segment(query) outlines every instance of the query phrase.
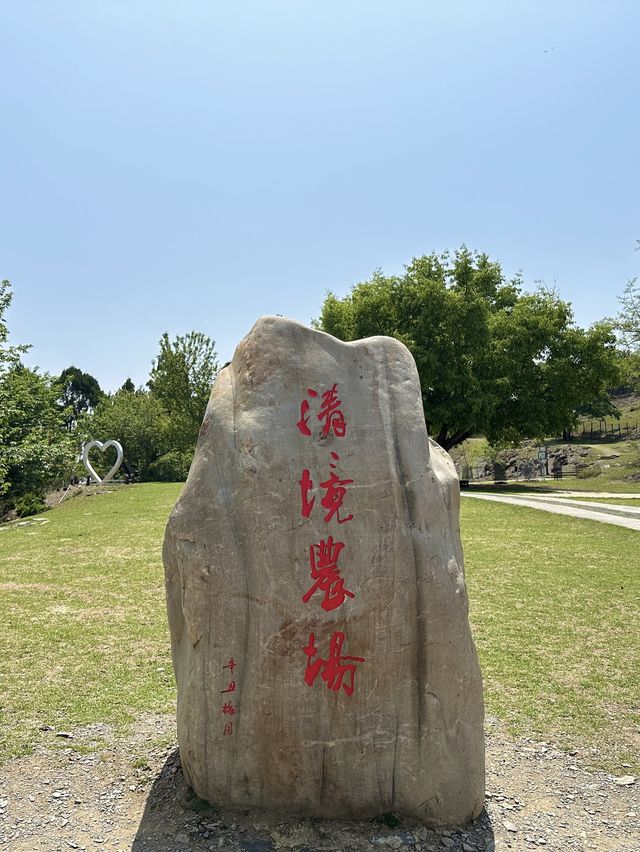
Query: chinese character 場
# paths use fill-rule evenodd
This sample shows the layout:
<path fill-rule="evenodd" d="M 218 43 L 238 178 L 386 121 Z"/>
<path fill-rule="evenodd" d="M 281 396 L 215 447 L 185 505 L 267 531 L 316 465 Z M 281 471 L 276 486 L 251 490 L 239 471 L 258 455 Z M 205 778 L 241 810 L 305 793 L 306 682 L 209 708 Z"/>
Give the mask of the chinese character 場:
<path fill-rule="evenodd" d="M 365 658 L 350 656 L 341 656 L 341 651 L 345 636 L 343 632 L 335 631 L 330 642 L 330 650 L 329 657 L 326 661 L 320 658 L 312 662 L 312 658 L 317 655 L 317 650 L 314 633 L 310 633 L 308 645 L 303 650 L 308 659 L 304 677 L 305 683 L 311 687 L 319 673 L 322 671 L 321 676 L 331 691 L 338 692 L 342 688 L 347 695 L 351 696 L 354 692 L 355 662 L 364 662 Z M 343 683 L 344 674 L 349 674 L 349 679 Z M 342 664 L 344 660 L 353 661 L 346 665 Z"/>

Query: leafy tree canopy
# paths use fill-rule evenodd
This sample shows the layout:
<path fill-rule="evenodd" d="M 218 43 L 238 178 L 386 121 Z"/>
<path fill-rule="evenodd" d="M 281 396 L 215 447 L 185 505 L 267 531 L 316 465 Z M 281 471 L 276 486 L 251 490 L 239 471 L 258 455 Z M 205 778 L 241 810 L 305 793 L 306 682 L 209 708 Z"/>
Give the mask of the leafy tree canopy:
<path fill-rule="evenodd" d="M 87 439 L 105 441 L 113 439 L 118 440 L 123 448 L 124 456 L 141 480 L 149 479 L 151 465 L 170 449 L 169 433 L 170 429 L 169 417 L 161 402 L 151 394 L 143 390 L 131 391 L 121 389 L 114 394 L 105 398 L 99 403 L 91 417 L 84 418 L 79 425 Z M 105 458 L 98 460 L 96 469 L 107 470 L 112 462 Z"/>
<path fill-rule="evenodd" d="M 615 339 L 610 325 L 600 324 L 587 331 L 575 327 L 570 306 L 553 292 L 540 287 L 535 293 L 523 293 L 520 276 L 506 281 L 500 265 L 484 254 L 462 248 L 453 254 L 433 254 L 414 259 L 403 275 L 387 277 L 378 270 L 368 282 L 357 284 L 343 300 L 328 293 L 316 326 L 340 339 L 349 340 L 380 334 L 392 336 L 404 343 L 414 355 L 421 381 L 424 409 L 429 432 L 447 450 L 476 433 L 485 434 L 490 441 L 510 440 L 554 434 L 575 424 L 579 411 L 592 404 L 604 404 L 607 389 L 617 382 Z"/>
<path fill-rule="evenodd" d="M 633 351 L 640 350 L 640 283 L 637 278 L 632 278 L 627 284 L 620 299 L 621 308 L 616 321 L 616 326 L 620 332 L 622 343 L 629 349 Z"/>
<path fill-rule="evenodd" d="M 11 302 L 12 295 L 9 280 L 3 280 L 0 284 L 0 515 L 15 505 L 17 501 L 29 495 L 40 505 L 43 493 L 72 468 L 76 447 L 62 428 L 66 413 L 57 406 L 57 391 L 50 379 L 24 367 L 19 356 L 30 348 L 25 345 L 12 346 L 8 344 L 8 331 L 5 314 Z"/>
<path fill-rule="evenodd" d="M 218 370 L 217 354 L 214 341 L 202 333 L 193 331 L 185 336 L 177 335 L 172 342 L 166 332 L 159 341 L 160 351 L 153 363 L 148 386 L 153 396 L 161 402 L 171 419 L 171 448 L 175 450 L 194 448 L 209 397 L 213 381 Z"/>
<path fill-rule="evenodd" d="M 104 395 L 97 380 L 92 375 L 83 372 L 75 366 L 71 366 L 62 371 L 57 381 L 60 391 L 59 401 L 62 407 L 70 410 L 67 422 L 67 428 L 72 428 L 81 414 L 93 410 Z"/>
<path fill-rule="evenodd" d="M 14 504 L 16 500 L 26 494 L 42 495 L 46 489 L 65 477 L 72 470 L 77 450 L 76 443 L 64 428 L 67 412 L 61 411 L 57 403 L 58 389 L 49 378 L 18 364 L 0 377 L 0 505 L 3 510 Z"/>
<path fill-rule="evenodd" d="M 10 283 L 6 278 L 0 282 L 0 374 L 19 363 L 20 355 L 29 349 L 28 345 L 9 346 L 8 341 L 8 330 L 5 318 L 5 314 L 11 303 L 12 296 Z"/>
<path fill-rule="evenodd" d="M 619 352 L 622 387 L 627 390 L 631 389 L 640 390 L 640 282 L 637 277 L 629 280 L 622 294 L 619 298 L 621 308 L 613 322 L 623 348 Z M 637 240 L 636 251 L 640 251 L 640 240 Z"/>
<path fill-rule="evenodd" d="M 640 349 L 633 351 L 626 349 L 618 351 L 620 374 L 620 390 L 625 391 L 633 390 L 640 391 Z"/>

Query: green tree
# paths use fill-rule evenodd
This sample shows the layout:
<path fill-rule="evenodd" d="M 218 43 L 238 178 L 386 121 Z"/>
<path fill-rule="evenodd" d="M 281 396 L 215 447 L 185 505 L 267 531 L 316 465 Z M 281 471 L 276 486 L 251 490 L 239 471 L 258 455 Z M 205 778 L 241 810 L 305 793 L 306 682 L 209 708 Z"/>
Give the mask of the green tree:
<path fill-rule="evenodd" d="M 170 430 L 169 417 L 161 402 L 151 394 L 143 390 L 129 391 L 121 389 L 114 394 L 103 399 L 96 408 L 92 416 L 84 419 L 81 423 L 81 428 L 87 439 L 105 441 L 112 439 L 118 440 L 123 447 L 124 457 L 142 481 L 154 478 L 151 470 L 152 464 L 170 450 L 169 434 Z M 103 459 L 99 464 L 102 469 L 111 466 Z"/>
<path fill-rule="evenodd" d="M 185 336 L 176 336 L 172 342 L 166 332 L 159 341 L 160 353 L 153 363 L 148 386 L 153 396 L 161 402 L 170 418 L 171 430 L 170 438 L 172 450 L 187 450 L 194 448 L 209 397 L 213 381 L 218 370 L 218 364 L 214 341 L 202 333 L 193 331 Z"/>
<path fill-rule="evenodd" d="M 640 283 L 636 277 L 628 281 L 620 298 L 621 308 L 617 318 L 616 325 L 621 334 L 621 341 L 626 348 L 632 351 L 640 350 Z"/>
<path fill-rule="evenodd" d="M 57 403 L 57 391 L 50 378 L 28 369 L 20 364 L 20 356 L 30 348 L 26 345 L 9 345 L 5 314 L 11 303 L 12 295 L 9 280 L 3 280 L 0 284 L 0 516 L 23 500 L 36 507 L 41 506 L 43 494 L 72 468 L 76 448 L 62 427 L 66 413 L 61 411 Z"/>
<path fill-rule="evenodd" d="M 558 419 L 549 421 L 555 427 L 549 430 L 553 435 L 561 429 L 564 440 L 569 439 L 580 417 L 603 418 L 610 417 L 619 418 L 619 411 L 613 403 L 610 393 L 619 383 L 621 376 L 619 355 L 616 349 L 616 338 L 611 322 L 595 323 L 588 331 L 571 326 L 559 338 L 547 361 L 547 397 L 551 403 L 549 413 L 552 417 L 555 411 L 557 418 L 564 416 L 564 421 L 561 425 Z"/>
<path fill-rule="evenodd" d="M 19 363 L 21 355 L 29 349 L 29 345 L 18 345 L 10 346 L 8 343 L 8 330 L 5 319 L 5 313 L 11 303 L 12 299 L 11 286 L 9 280 L 5 279 L 0 282 L 0 375 Z"/>
<path fill-rule="evenodd" d="M 599 398 L 614 375 L 613 336 L 597 329 L 586 332 L 574 327 L 570 305 L 546 288 L 523 294 L 520 276 L 506 281 L 499 263 L 463 247 L 452 256 L 433 254 L 414 259 L 403 275 L 388 277 L 377 271 L 371 281 L 356 285 L 343 300 L 328 293 L 317 326 L 346 341 L 383 333 L 401 340 L 413 354 L 421 380 L 427 429 L 446 450 L 481 432 L 492 442 L 555 434 L 574 423 L 579 409 Z M 574 381 L 569 394 L 569 379 Z"/>
<path fill-rule="evenodd" d="M 623 392 L 634 391 L 640 391 L 640 350 L 636 351 L 631 351 L 627 349 L 618 349 L 618 361 L 620 372 L 620 386 L 619 390 Z"/>
<path fill-rule="evenodd" d="M 629 280 L 622 295 L 619 300 L 621 304 L 621 310 L 614 321 L 616 329 L 619 333 L 622 346 L 619 354 L 622 386 L 628 390 L 640 390 L 640 283 L 637 278 Z"/>
<path fill-rule="evenodd" d="M 104 395 L 97 380 L 92 375 L 83 372 L 75 366 L 71 366 L 62 371 L 57 380 L 60 392 L 59 404 L 65 409 L 69 410 L 67 421 L 67 429 L 73 429 L 80 415 L 92 411 L 100 401 Z"/>
<path fill-rule="evenodd" d="M 58 407 L 58 388 L 49 378 L 19 364 L 13 367 L 0 378 L 0 502 L 3 512 L 15 505 L 18 500 L 26 495 L 42 496 L 48 488 L 62 481 L 72 470 L 77 452 L 76 443 L 64 428 L 67 412 Z"/>

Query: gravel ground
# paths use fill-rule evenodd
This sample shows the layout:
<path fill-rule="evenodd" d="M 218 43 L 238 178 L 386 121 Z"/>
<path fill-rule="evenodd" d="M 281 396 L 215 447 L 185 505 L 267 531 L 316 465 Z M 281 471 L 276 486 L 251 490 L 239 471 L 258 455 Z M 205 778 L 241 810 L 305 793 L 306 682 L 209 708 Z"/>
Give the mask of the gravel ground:
<path fill-rule="evenodd" d="M 565 754 L 546 743 L 508 737 L 496 719 L 487 722 L 487 808 L 475 823 L 461 828 L 430 829 L 408 820 L 396 820 L 392 814 L 375 821 L 344 822 L 321 820 L 302 820 L 254 812 L 232 813 L 213 808 L 193 796 L 185 785 L 175 744 L 154 747 L 153 743 L 171 741 L 173 717 L 145 717 L 126 739 L 115 737 L 107 725 L 97 725 L 70 732 L 43 730 L 32 755 L 11 761 L 0 770 L 0 848 L 25 852 L 67 852 L 71 850 L 135 850 L 139 852 L 198 852 L 223 849 L 262 852 L 269 850 L 427 850 L 431 852 L 488 852 L 504 850 L 597 850 L 601 852 L 638 852 L 640 848 L 640 781 L 621 768 L 618 777 L 585 769 L 589 754 Z"/>

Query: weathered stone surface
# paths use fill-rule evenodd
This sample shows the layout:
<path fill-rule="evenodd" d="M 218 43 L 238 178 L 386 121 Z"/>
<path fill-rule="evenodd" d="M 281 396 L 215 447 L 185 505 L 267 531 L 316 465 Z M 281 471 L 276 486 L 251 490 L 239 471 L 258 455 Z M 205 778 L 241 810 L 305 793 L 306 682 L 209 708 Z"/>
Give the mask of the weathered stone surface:
<path fill-rule="evenodd" d="M 469 628 L 458 521 L 459 501 L 456 473 L 448 455 L 426 436 L 417 371 L 408 349 L 390 338 L 378 337 L 347 344 L 288 320 L 267 316 L 258 321 L 215 382 L 188 480 L 168 523 L 164 549 L 168 612 L 178 693 L 178 735 L 184 772 L 199 797 L 228 806 L 269 808 L 300 815 L 363 816 L 392 811 L 432 822 L 462 823 L 481 812 L 484 796 L 483 702 L 480 672 Z M 302 602 L 312 585 L 309 548 L 329 538 L 344 544 L 336 565 L 350 596 L 336 609 L 324 610 L 321 589 Z M 330 641 L 337 632 L 345 635 L 341 654 L 364 658 L 356 663 L 352 695 L 348 671 L 337 692 L 325 667 L 305 683 L 306 665 L 329 658 Z M 325 437 L 318 416 L 323 396 L 335 383 L 346 430 L 342 437 L 339 419 Z M 346 480 L 343 505 L 328 521 L 327 487 L 331 472 Z M 305 469 L 313 483 L 306 500 L 316 502 L 304 518 L 301 485 Z M 310 435 L 304 435 L 302 401 L 307 400 Z"/>

